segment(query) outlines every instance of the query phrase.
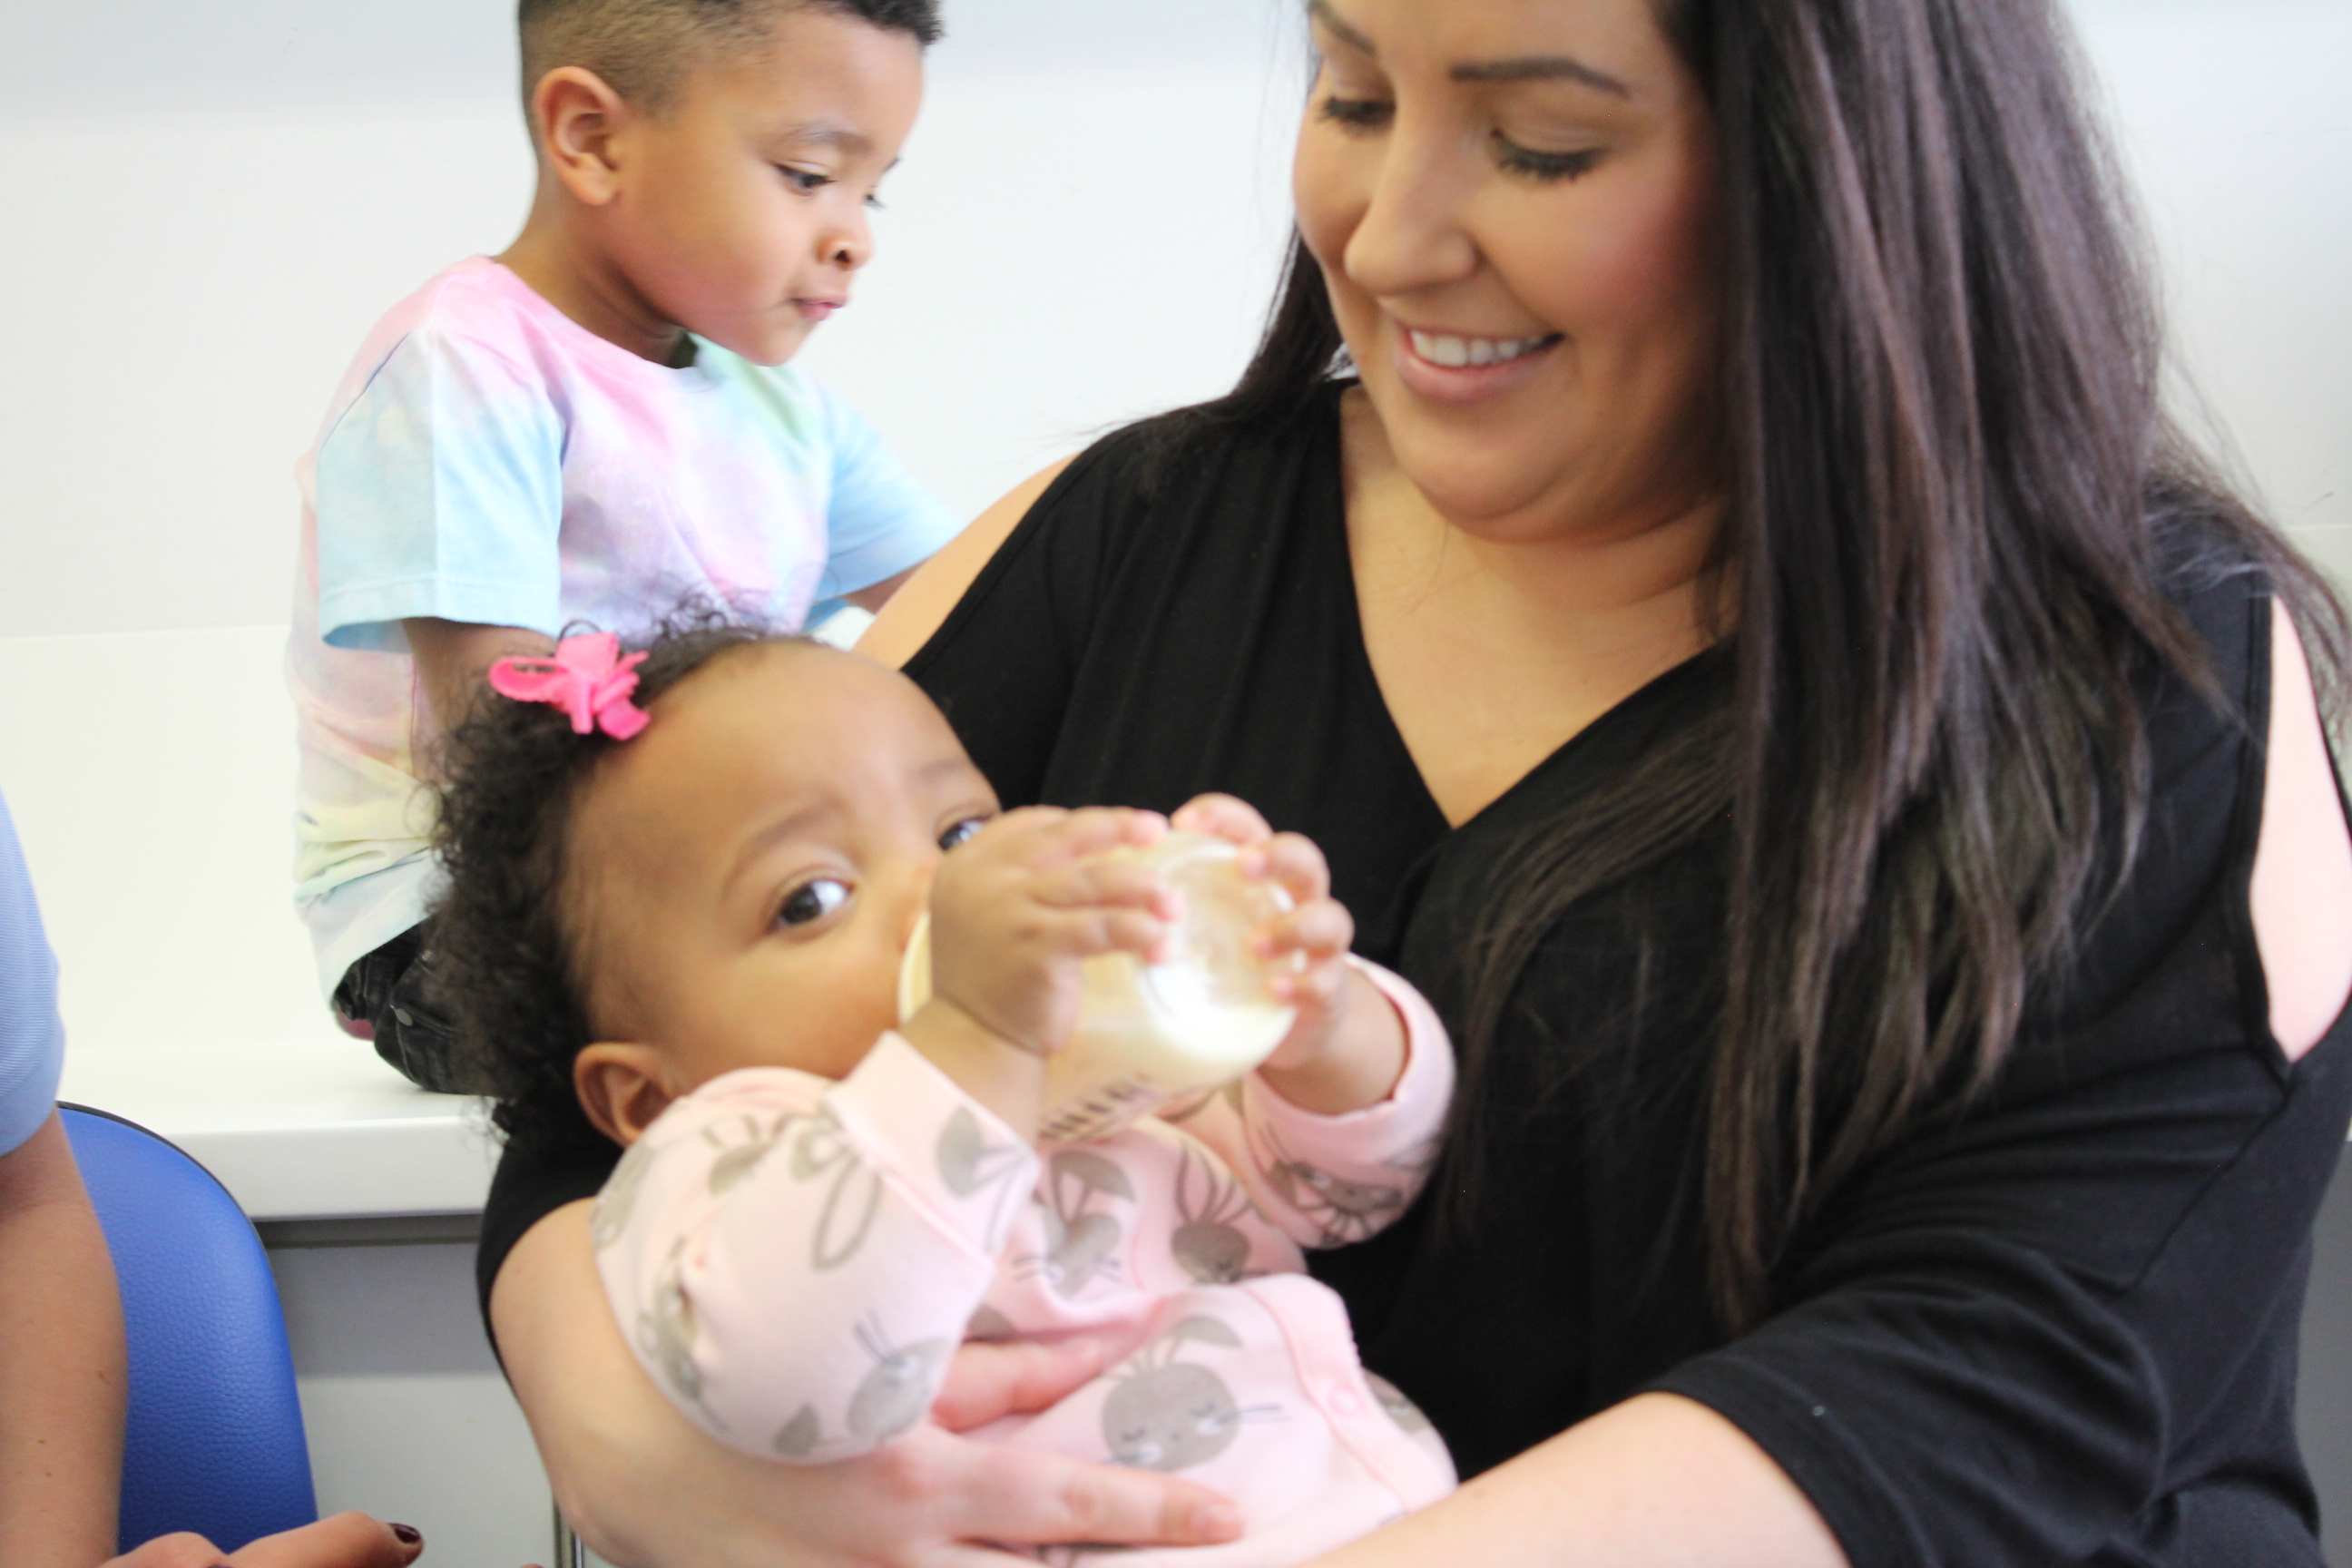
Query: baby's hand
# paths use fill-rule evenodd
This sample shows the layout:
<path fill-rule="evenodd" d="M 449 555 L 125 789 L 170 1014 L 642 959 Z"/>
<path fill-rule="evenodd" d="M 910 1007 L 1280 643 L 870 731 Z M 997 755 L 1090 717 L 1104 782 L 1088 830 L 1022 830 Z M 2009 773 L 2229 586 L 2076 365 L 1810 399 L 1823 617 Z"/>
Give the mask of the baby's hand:
<path fill-rule="evenodd" d="M 1028 1053 L 1045 1056 L 1061 1047 L 1074 1030 L 1082 987 L 1079 962 L 1115 950 L 1152 956 L 1164 942 L 1176 898 L 1152 872 L 1133 861 L 1099 858 L 1120 846 L 1146 846 L 1162 837 L 1169 825 L 1156 814 L 1123 809 L 1034 807 L 1002 816 L 942 861 L 931 891 L 933 994 L 990 1034 Z"/>
<path fill-rule="evenodd" d="M 1175 828 L 1222 837 L 1242 847 L 1239 868 L 1244 877 L 1268 879 L 1285 889 L 1295 907 L 1256 933 L 1257 952 L 1277 966 L 1268 984 L 1275 996 L 1297 1008 L 1296 1023 L 1260 1070 L 1286 1100 L 1307 1110 L 1335 1114 L 1363 1108 L 1386 1097 L 1402 1068 L 1406 1046 L 1402 1023 L 1384 996 L 1346 961 L 1355 934 L 1351 914 L 1331 896 L 1328 866 L 1319 847 L 1300 834 L 1276 834 L 1256 810 L 1231 796 L 1208 794 L 1182 806 L 1171 820 Z"/>

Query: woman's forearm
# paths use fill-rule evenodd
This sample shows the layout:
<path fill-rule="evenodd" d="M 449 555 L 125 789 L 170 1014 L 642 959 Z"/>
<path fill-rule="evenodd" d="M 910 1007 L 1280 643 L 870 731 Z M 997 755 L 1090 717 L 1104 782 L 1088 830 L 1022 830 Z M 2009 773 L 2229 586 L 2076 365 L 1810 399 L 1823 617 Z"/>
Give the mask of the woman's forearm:
<path fill-rule="evenodd" d="M 512 1249 L 493 1286 L 490 1314 L 506 1373 L 532 1428 L 559 1510 L 588 1545 L 611 1561 L 633 1567 L 658 1560 L 627 1538 L 625 1517 L 609 1517 L 593 1479 L 600 1470 L 634 1462 L 644 1436 L 688 1426 L 644 1376 L 606 1306 L 588 1236 L 589 1202 L 582 1201 L 555 1211 L 534 1226 Z"/>
<path fill-rule="evenodd" d="M 86 1568 L 113 1555 L 126 1379 L 124 1342 L 115 1277 L 102 1233 L 79 1177 L 62 1124 L 54 1114 L 29 1142 L 0 1160 L 0 1521 L 5 1521 L 6 1561 L 15 1568 Z"/>
<path fill-rule="evenodd" d="M 1423 1568 L 1431 1563 L 1475 1563 L 1482 1568 L 1846 1568 L 1848 1559 L 1812 1506 L 1783 1471 L 1738 1427 L 1701 1405 L 1672 1395 L 1649 1394 L 1614 1407 L 1467 1483 L 1454 1496 L 1318 1560 L 1313 1568 Z"/>

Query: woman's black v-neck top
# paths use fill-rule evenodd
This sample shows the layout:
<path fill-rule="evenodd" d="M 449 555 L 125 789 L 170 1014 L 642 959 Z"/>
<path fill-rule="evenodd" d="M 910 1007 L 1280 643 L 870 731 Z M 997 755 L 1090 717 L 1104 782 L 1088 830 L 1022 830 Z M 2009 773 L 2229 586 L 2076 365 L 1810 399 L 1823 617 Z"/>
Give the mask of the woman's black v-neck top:
<path fill-rule="evenodd" d="M 2234 710 L 2217 714 L 2174 679 L 2143 682 L 2156 784 L 2142 854 L 2066 984 L 2038 1005 L 1993 1089 L 1958 1121 L 1917 1135 L 1840 1191 L 1775 1276 L 1781 1310 L 1745 1337 L 1727 1341 L 1709 1315 L 1695 1176 L 1702 1165 L 1702 1081 L 1720 993 L 1726 838 L 1713 831 L 1570 910 L 1528 963 L 1495 1044 L 1482 1135 L 1487 1176 L 1469 1222 L 1441 1233 L 1418 1208 L 1381 1237 L 1316 1260 L 1348 1300 L 1365 1359 L 1427 1411 L 1471 1475 L 1644 1389 L 1700 1400 L 1748 1431 L 1812 1499 L 1856 1564 L 2318 1563 L 2315 1503 L 2293 1436 L 2295 1348 L 2312 1222 L 2352 1118 L 2352 1026 L 2291 1066 L 2273 1041 L 2247 905 L 2268 701 L 2269 600 L 2253 574 L 2176 549 L 2177 595 Z M 1457 1017 L 1456 963 L 1492 887 L 1532 826 L 1571 810 L 1662 733 L 1725 700 L 1728 658 L 1707 653 L 1634 692 L 1467 824 L 1448 827 L 1391 720 L 1365 652 L 1347 547 L 1335 395 L 1297 432 L 1196 434 L 1172 459 L 1149 429 L 1117 433 L 1084 454 L 1036 504 L 908 671 L 938 700 L 1006 804 L 1177 805 L 1202 791 L 1228 791 L 1322 845 L 1366 955 L 1398 969 Z M 531 1222 L 601 1183 L 608 1154 L 505 1162 L 485 1222 L 483 1283 Z M 1547 1091 L 1542 1055 L 1570 1048 L 1601 1066 Z"/>

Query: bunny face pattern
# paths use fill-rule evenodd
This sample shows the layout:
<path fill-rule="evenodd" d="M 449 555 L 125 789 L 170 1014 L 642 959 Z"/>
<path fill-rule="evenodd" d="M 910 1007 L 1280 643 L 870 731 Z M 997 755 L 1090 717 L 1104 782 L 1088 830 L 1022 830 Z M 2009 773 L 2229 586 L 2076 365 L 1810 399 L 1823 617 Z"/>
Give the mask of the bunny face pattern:
<path fill-rule="evenodd" d="M 868 1321 L 856 1328 L 857 1342 L 875 1363 L 853 1393 L 840 1427 L 861 1451 L 893 1438 L 917 1424 L 936 1397 L 953 1343 L 938 1338 L 902 1347 L 894 1344 L 877 1321 Z M 775 1435 L 770 1446 L 780 1457 L 795 1461 L 816 1458 L 827 1443 L 824 1420 L 814 1405 L 803 1404 Z"/>
<path fill-rule="evenodd" d="M 1102 1409 L 1101 1431 L 1111 1463 L 1169 1474 L 1204 1464 L 1225 1452 L 1245 1421 L 1279 1415 L 1276 1405 L 1241 1407 L 1226 1381 L 1206 1365 L 1178 1360 L 1185 1345 L 1196 1342 L 1239 1350 L 1243 1339 L 1228 1323 L 1213 1316 L 1196 1315 L 1183 1319 L 1142 1349 L 1119 1370 Z"/>
<path fill-rule="evenodd" d="M 1204 1284 L 1230 1284 L 1250 1277 L 1251 1239 L 1235 1222 L 1256 1213 L 1242 1184 L 1187 1140 L 1181 1152 L 1174 1186 L 1179 1222 L 1171 1237 L 1171 1252 L 1177 1263 L 1192 1279 Z"/>
<path fill-rule="evenodd" d="M 1043 1276 L 1054 1292 L 1066 1299 L 1076 1297 L 1092 1281 L 1119 1273 L 1118 1249 L 1128 1228 L 1112 1208 L 1135 1204 L 1139 1195 L 1130 1176 L 1110 1159 L 1081 1148 L 1054 1153 L 1035 1195 L 1044 1231 L 1044 1251 L 1014 1258 L 1015 1274 L 1027 1277 Z"/>

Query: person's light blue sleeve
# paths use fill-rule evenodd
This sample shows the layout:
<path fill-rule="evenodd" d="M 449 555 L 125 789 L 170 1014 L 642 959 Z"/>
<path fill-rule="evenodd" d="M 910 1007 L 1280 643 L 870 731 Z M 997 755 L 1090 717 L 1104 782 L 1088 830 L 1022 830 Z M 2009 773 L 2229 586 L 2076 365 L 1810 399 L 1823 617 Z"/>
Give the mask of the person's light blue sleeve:
<path fill-rule="evenodd" d="M 47 942 L 22 853 L 4 799 L 0 799 L 0 1156 L 16 1152 L 40 1128 L 54 1108 L 62 1066 L 65 1033 L 58 1006 L 57 965 Z"/>
<path fill-rule="evenodd" d="M 908 473 L 869 423 L 827 387 L 816 387 L 832 467 L 828 564 L 819 589 L 819 601 L 832 600 L 887 580 L 922 563 L 959 532 L 961 525 L 941 500 Z"/>
<path fill-rule="evenodd" d="M 525 627 L 553 636 L 561 630 L 559 535 L 562 504 L 563 424 L 538 377 L 487 349 L 427 327 L 404 338 L 321 445 L 315 473 L 320 633 L 327 644 L 342 648 L 406 651 L 400 621 L 414 616 Z"/>

